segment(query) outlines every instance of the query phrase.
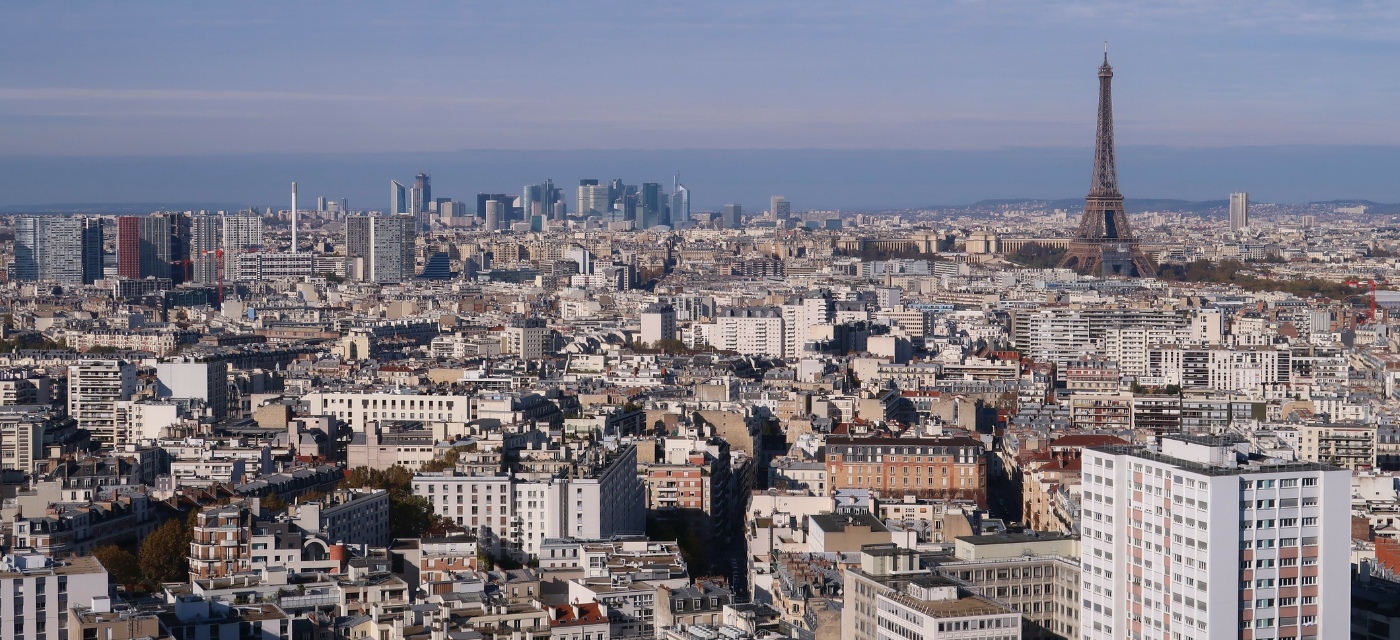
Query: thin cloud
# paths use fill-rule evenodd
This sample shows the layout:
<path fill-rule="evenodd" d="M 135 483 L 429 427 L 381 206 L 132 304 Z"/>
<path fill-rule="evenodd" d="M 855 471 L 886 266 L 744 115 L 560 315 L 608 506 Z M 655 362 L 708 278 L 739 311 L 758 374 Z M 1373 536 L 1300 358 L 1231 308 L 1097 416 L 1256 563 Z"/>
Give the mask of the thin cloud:
<path fill-rule="evenodd" d="M 390 102 L 459 105 L 489 105 L 506 106 L 514 102 L 501 99 L 454 96 L 413 96 L 370 94 L 346 94 L 336 93 L 234 90 L 106 88 L 51 87 L 0 87 L 0 100 L 31 101 L 53 100 L 194 101 L 285 101 L 308 102 Z"/>

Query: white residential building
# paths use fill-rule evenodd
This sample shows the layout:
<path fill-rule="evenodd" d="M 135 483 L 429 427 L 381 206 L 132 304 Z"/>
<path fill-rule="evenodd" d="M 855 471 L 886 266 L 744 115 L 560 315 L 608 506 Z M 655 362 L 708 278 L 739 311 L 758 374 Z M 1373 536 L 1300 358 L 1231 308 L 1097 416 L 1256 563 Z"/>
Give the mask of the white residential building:
<path fill-rule="evenodd" d="M 773 357 L 784 357 L 786 345 L 783 312 L 777 307 L 743 307 L 725 309 L 719 312 L 713 324 L 699 325 L 693 342 L 707 344 L 721 351 L 730 351 L 745 355 L 757 355 Z"/>
<path fill-rule="evenodd" d="M 1160 454 L 1138 446 L 1095 447 L 1083 451 L 1081 637 L 1087 640 L 1130 638 L 1177 640 L 1227 637 L 1294 640 L 1347 637 L 1350 617 L 1350 477 L 1347 471 L 1326 465 L 1245 458 L 1246 443 L 1230 438 L 1170 435 L 1163 437 Z"/>
<path fill-rule="evenodd" d="M 537 555 L 546 538 L 608 539 L 620 535 L 636 535 L 645 533 L 645 493 L 636 471 L 636 447 L 628 445 L 609 452 L 596 449 L 579 454 L 577 463 L 551 476 L 530 478 L 504 473 L 490 475 L 453 470 L 416 473 L 413 483 L 414 494 L 428 498 L 436 514 L 466 528 L 480 537 L 483 545 L 499 546 L 503 542 L 526 554 Z"/>
<path fill-rule="evenodd" d="M 384 392 L 318 392 L 305 395 L 303 399 L 312 414 L 321 415 L 333 415 L 346 423 L 352 431 L 361 432 L 372 422 L 383 420 L 465 423 L 471 420 L 472 397 L 463 395 L 438 395 Z"/>
<path fill-rule="evenodd" d="M 68 640 L 69 605 L 93 602 L 93 598 L 106 598 L 108 594 L 108 572 L 94 557 L 86 556 L 55 560 L 39 553 L 17 553 L 0 558 L 0 597 L 4 597 L 4 624 L 0 626 L 0 637 L 4 640 L 40 640 L 48 638 Z"/>
<path fill-rule="evenodd" d="M 130 400 L 136 388 L 135 366 L 122 360 L 83 360 L 78 365 L 69 366 L 69 380 L 68 411 L 82 429 L 89 431 L 93 439 L 105 447 L 117 447 L 127 443 L 131 436 L 118 419 L 117 402 Z"/>

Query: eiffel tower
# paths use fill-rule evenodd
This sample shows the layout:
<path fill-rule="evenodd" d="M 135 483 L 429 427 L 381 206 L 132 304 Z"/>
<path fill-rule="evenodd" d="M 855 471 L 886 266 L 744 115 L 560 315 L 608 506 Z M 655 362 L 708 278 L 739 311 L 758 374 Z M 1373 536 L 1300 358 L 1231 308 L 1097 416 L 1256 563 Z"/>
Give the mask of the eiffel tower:
<path fill-rule="evenodd" d="M 1111 86 L 1112 72 L 1105 46 L 1104 63 L 1099 69 L 1100 88 L 1096 142 L 1092 183 L 1076 238 L 1071 241 L 1060 265 L 1084 275 L 1141 277 L 1155 275 L 1155 268 L 1142 252 L 1129 226 L 1117 180 L 1113 134 Z"/>

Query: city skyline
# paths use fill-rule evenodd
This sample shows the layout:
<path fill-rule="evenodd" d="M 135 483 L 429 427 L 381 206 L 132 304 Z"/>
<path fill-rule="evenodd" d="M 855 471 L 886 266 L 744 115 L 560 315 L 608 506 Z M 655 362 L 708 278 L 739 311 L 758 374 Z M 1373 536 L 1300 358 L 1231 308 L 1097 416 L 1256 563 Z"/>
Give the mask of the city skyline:
<path fill-rule="evenodd" d="M 146 203 L 188 208 L 187 203 L 285 207 L 288 182 L 298 181 L 310 207 L 317 196 L 348 200 L 352 210 L 388 210 L 383 183 L 424 171 L 432 176 L 436 191 L 461 199 L 480 193 L 516 192 L 521 184 L 550 179 L 561 185 L 589 178 L 668 183 L 677 169 L 695 194 L 695 211 L 717 211 L 726 203 L 739 203 L 761 211 L 774 194 L 785 194 L 795 211 L 833 209 L 863 211 L 967 205 L 988 199 L 1081 200 L 1088 189 L 1094 149 L 1086 146 L 983 151 L 782 149 L 541 151 L 491 150 L 413 154 L 322 154 L 176 157 L 66 158 L 0 155 L 0 211 L 27 212 L 34 206 L 66 205 L 71 212 L 92 209 L 73 205 Z M 1226 201 L 1232 192 L 1248 190 L 1252 202 L 1291 204 L 1338 201 L 1400 202 L 1400 184 L 1392 181 L 1390 168 L 1400 163 L 1400 147 L 1263 147 L 1202 149 L 1118 145 L 1122 182 L 1135 199 L 1173 199 L 1189 201 Z"/>
<path fill-rule="evenodd" d="M 861 7 L 719 3 L 701 10 L 620 3 L 528 7 L 430 4 L 398 16 L 364 4 L 324 8 L 253 4 L 237 11 L 155 3 L 116 10 L 21 8 L 3 30 L 41 29 L 71 46 L 12 54 L 29 61 L 0 86 L 0 122 L 7 132 L 0 206 L 72 202 L 271 201 L 287 180 L 362 202 L 383 199 L 361 183 L 424 169 L 438 176 L 442 192 L 491 192 L 529 180 L 638 174 L 617 165 L 647 166 L 638 180 L 658 180 L 678 170 L 692 178 L 699 208 L 715 209 L 732 200 L 755 205 L 772 194 L 747 191 L 745 177 L 754 176 L 803 207 L 871 209 L 969 203 L 983 198 L 1066 198 L 1084 195 L 1082 151 L 1092 136 L 1092 80 L 1083 74 L 1106 38 L 1121 71 L 1118 126 L 1125 161 L 1124 186 L 1144 198 L 1214 199 L 1244 188 L 1264 203 L 1356 198 L 1400 202 L 1400 191 L 1381 168 L 1400 161 L 1400 126 L 1385 108 L 1400 86 L 1391 64 L 1400 16 L 1380 6 L 1285 2 L 1218 7 L 1164 2 L 1131 7 L 1093 1 L 1060 8 L 1003 2 Z M 850 171 L 850 182 L 833 181 L 810 153 Z M 901 197 L 856 191 L 873 180 Z M 566 45 L 544 35 L 569 27 Z M 490 167 L 505 153 L 515 170 Z M 317 185 L 317 173 L 339 179 Z"/>

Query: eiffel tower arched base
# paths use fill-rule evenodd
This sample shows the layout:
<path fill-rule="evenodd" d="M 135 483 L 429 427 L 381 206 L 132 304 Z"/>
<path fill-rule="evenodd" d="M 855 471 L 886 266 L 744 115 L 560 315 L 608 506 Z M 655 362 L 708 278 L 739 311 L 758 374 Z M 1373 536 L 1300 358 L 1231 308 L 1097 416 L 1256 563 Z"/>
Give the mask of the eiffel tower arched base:
<path fill-rule="evenodd" d="M 1066 254 L 1060 264 L 1061 268 L 1071 269 L 1080 274 L 1104 277 L 1154 277 L 1156 272 L 1155 267 L 1135 242 L 1100 242 L 1077 240 L 1069 244 Z"/>

